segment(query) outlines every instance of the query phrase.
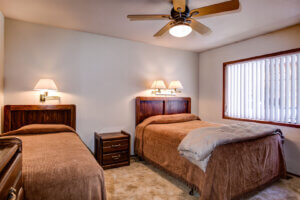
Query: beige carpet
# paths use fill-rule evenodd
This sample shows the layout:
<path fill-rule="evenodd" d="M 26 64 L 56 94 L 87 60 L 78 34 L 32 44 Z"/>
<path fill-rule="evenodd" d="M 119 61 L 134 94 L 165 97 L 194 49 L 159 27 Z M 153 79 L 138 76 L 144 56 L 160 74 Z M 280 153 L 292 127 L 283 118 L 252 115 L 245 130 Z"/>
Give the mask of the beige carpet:
<path fill-rule="evenodd" d="M 186 185 L 149 164 L 132 159 L 131 166 L 123 167 L 107 170 L 105 170 L 105 177 L 108 200 L 198 200 L 200 195 L 190 196 L 189 193 L 189 189 Z M 292 179 L 286 180 L 282 180 L 274 184 L 248 199 L 255 200 L 300 200 L 300 178 L 294 177 Z"/>

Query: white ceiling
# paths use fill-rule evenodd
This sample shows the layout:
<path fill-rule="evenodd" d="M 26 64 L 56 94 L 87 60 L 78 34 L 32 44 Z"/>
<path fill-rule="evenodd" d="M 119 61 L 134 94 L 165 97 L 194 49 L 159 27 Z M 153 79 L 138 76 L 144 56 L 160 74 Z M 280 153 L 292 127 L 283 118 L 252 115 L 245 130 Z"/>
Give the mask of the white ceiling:
<path fill-rule="evenodd" d="M 94 33 L 132 40 L 162 46 L 199 52 L 212 48 L 238 41 L 300 23 L 300 0 L 240 0 L 241 6 L 239 11 L 223 15 L 219 15 L 203 18 L 198 18 L 198 21 L 210 27 L 213 32 L 211 34 L 203 36 L 194 32 L 185 38 L 175 38 L 167 34 L 160 38 L 154 38 L 153 35 L 168 22 L 166 21 L 130 21 L 125 17 L 129 14 L 169 14 L 170 10 L 172 6 L 168 0 L 0 0 L 0 9 L 6 17 L 29 22 Z M 216 3 L 222 2 L 222 0 L 189 0 L 189 7 L 192 9 Z"/>

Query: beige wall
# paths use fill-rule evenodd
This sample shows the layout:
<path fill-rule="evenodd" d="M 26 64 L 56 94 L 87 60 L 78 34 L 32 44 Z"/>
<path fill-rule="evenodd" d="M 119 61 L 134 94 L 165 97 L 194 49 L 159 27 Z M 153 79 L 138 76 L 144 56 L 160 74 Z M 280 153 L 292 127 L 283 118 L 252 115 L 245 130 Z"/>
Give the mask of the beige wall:
<path fill-rule="evenodd" d="M 147 95 L 151 94 L 148 89 L 152 81 L 159 78 L 169 81 L 179 79 L 184 87 L 182 96 L 188 96 L 192 98 L 192 112 L 197 114 L 198 110 L 198 54 L 194 53 L 149 45 L 141 43 L 70 30 L 56 28 L 6 19 L 5 28 L 6 37 L 5 42 L 6 53 L 5 58 L 5 104 L 39 104 L 38 92 L 32 90 L 39 79 L 48 77 L 55 80 L 59 89 L 59 93 L 62 98 L 61 104 L 77 104 L 77 124 L 79 134 L 89 147 L 93 150 L 94 142 L 94 131 L 104 131 L 124 129 L 133 134 L 135 127 L 135 97 L 141 95 Z M 50 101 L 46 103 L 56 103 Z"/>
<path fill-rule="evenodd" d="M 4 17 L 2 13 L 0 11 L 0 110 L 2 110 L 2 109 L 4 102 L 4 94 L 3 90 L 4 84 Z M 1 111 L 0 113 L 0 134 L 2 130 L 2 117 L 3 113 Z"/>
<path fill-rule="evenodd" d="M 300 25 L 296 26 L 258 37 L 237 43 L 215 49 L 201 53 L 199 57 L 199 114 L 201 118 L 205 120 L 226 123 L 230 123 L 234 121 L 222 120 L 222 67 L 224 62 L 266 54 L 300 47 Z M 300 174 L 300 129 L 293 128 L 281 127 L 286 138 L 285 149 L 285 153 L 287 162 L 288 170 L 295 173 Z"/>

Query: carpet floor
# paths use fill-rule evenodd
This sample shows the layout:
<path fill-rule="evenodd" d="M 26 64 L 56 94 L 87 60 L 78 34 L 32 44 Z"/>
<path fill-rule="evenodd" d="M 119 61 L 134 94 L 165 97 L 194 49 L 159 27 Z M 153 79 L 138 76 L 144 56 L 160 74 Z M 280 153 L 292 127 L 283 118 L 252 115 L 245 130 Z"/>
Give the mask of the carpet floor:
<path fill-rule="evenodd" d="M 189 195 L 189 188 L 183 183 L 172 177 L 160 170 L 147 163 L 132 159 L 131 165 L 129 166 L 106 170 L 104 171 L 105 175 L 106 188 L 108 200 L 199 200 L 199 193 L 192 196 Z M 249 200 L 300 200 L 300 178 L 296 177 L 292 177 L 290 180 L 283 179 L 277 182 L 249 198 Z"/>

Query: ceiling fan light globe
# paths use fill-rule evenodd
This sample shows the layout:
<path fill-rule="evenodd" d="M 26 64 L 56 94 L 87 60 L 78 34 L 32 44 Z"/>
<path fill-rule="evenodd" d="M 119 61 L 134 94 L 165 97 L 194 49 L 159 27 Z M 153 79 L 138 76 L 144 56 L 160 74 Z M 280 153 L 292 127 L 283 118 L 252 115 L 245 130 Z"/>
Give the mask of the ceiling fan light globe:
<path fill-rule="evenodd" d="M 187 36 L 192 32 L 192 28 L 188 25 L 182 24 L 174 26 L 169 30 L 169 32 L 170 34 L 175 37 L 185 37 Z"/>

